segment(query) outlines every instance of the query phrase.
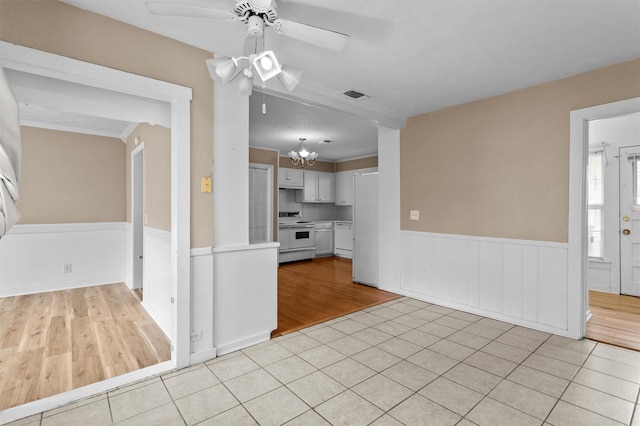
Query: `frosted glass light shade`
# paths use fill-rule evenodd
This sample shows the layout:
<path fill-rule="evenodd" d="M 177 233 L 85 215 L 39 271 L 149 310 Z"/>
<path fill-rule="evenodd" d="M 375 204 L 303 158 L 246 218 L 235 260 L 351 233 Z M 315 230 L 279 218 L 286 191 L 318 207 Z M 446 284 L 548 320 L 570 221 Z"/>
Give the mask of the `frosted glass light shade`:
<path fill-rule="evenodd" d="M 205 61 L 212 79 L 220 79 L 225 86 L 228 83 L 236 72 L 237 65 L 233 58 L 227 57 L 219 57 L 217 58 L 212 58 Z"/>
<path fill-rule="evenodd" d="M 281 71 L 277 76 L 277 78 L 282 85 L 288 92 L 292 92 L 298 84 L 301 78 L 302 71 L 285 65 L 283 65 Z"/>
<path fill-rule="evenodd" d="M 252 91 L 253 83 L 253 74 L 249 70 L 245 69 L 242 72 L 238 73 L 235 77 L 230 80 L 230 86 L 236 91 L 237 95 L 242 96 L 246 95 L 247 96 L 251 95 Z"/>

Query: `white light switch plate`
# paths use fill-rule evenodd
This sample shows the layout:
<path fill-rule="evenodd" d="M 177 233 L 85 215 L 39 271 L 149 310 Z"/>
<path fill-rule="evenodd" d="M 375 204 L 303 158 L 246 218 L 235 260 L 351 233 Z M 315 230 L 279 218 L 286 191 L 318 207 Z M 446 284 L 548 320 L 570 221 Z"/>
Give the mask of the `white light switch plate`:
<path fill-rule="evenodd" d="M 410 210 L 410 220 L 419 220 L 419 210 Z"/>

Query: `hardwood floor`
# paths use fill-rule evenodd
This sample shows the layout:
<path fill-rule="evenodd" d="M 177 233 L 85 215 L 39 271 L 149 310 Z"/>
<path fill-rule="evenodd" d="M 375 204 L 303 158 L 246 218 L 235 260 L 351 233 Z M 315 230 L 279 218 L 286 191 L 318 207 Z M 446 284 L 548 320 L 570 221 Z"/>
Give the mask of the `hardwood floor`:
<path fill-rule="evenodd" d="M 0 299 L 0 409 L 5 409 L 49 396 L 162 362 L 170 359 L 170 343 L 168 339 L 130 292 L 124 283 L 120 283 Z"/>
<path fill-rule="evenodd" d="M 589 305 L 592 317 L 586 326 L 586 337 L 590 339 L 640 351 L 640 297 L 620 295 L 594 291 L 589 291 Z"/>
<path fill-rule="evenodd" d="M 272 337 L 285 334 L 344 315 L 400 297 L 399 295 L 352 282 L 351 267 L 351 260 L 335 257 L 329 257 L 300 262 L 289 263 L 280 265 L 278 272 L 278 329 L 272 333 Z"/>

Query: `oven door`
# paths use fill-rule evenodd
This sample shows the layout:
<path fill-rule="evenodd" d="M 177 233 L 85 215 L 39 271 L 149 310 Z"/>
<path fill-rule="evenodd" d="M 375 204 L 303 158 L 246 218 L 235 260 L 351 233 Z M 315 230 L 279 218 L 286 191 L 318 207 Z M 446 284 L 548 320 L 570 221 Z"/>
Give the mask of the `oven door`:
<path fill-rule="evenodd" d="M 299 248 L 313 248 L 315 244 L 315 228 L 312 226 L 308 227 L 292 227 L 290 231 L 290 249 Z"/>

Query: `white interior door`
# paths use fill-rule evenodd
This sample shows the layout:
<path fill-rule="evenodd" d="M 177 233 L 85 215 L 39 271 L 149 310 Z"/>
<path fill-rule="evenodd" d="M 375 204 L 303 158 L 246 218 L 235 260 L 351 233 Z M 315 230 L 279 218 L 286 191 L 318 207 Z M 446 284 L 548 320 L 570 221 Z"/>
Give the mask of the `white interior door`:
<path fill-rule="evenodd" d="M 640 296 L 640 168 L 638 163 L 640 159 L 640 146 L 620 148 L 620 256 L 621 294 Z"/>
<path fill-rule="evenodd" d="M 251 163 L 249 170 L 249 238 L 250 243 L 264 241 L 272 241 L 273 201 L 273 166 Z"/>
<path fill-rule="evenodd" d="M 352 267 L 353 281 L 360 283 L 378 287 L 378 173 L 354 175 L 353 236 L 354 240 L 353 251 L 353 262 Z"/>

